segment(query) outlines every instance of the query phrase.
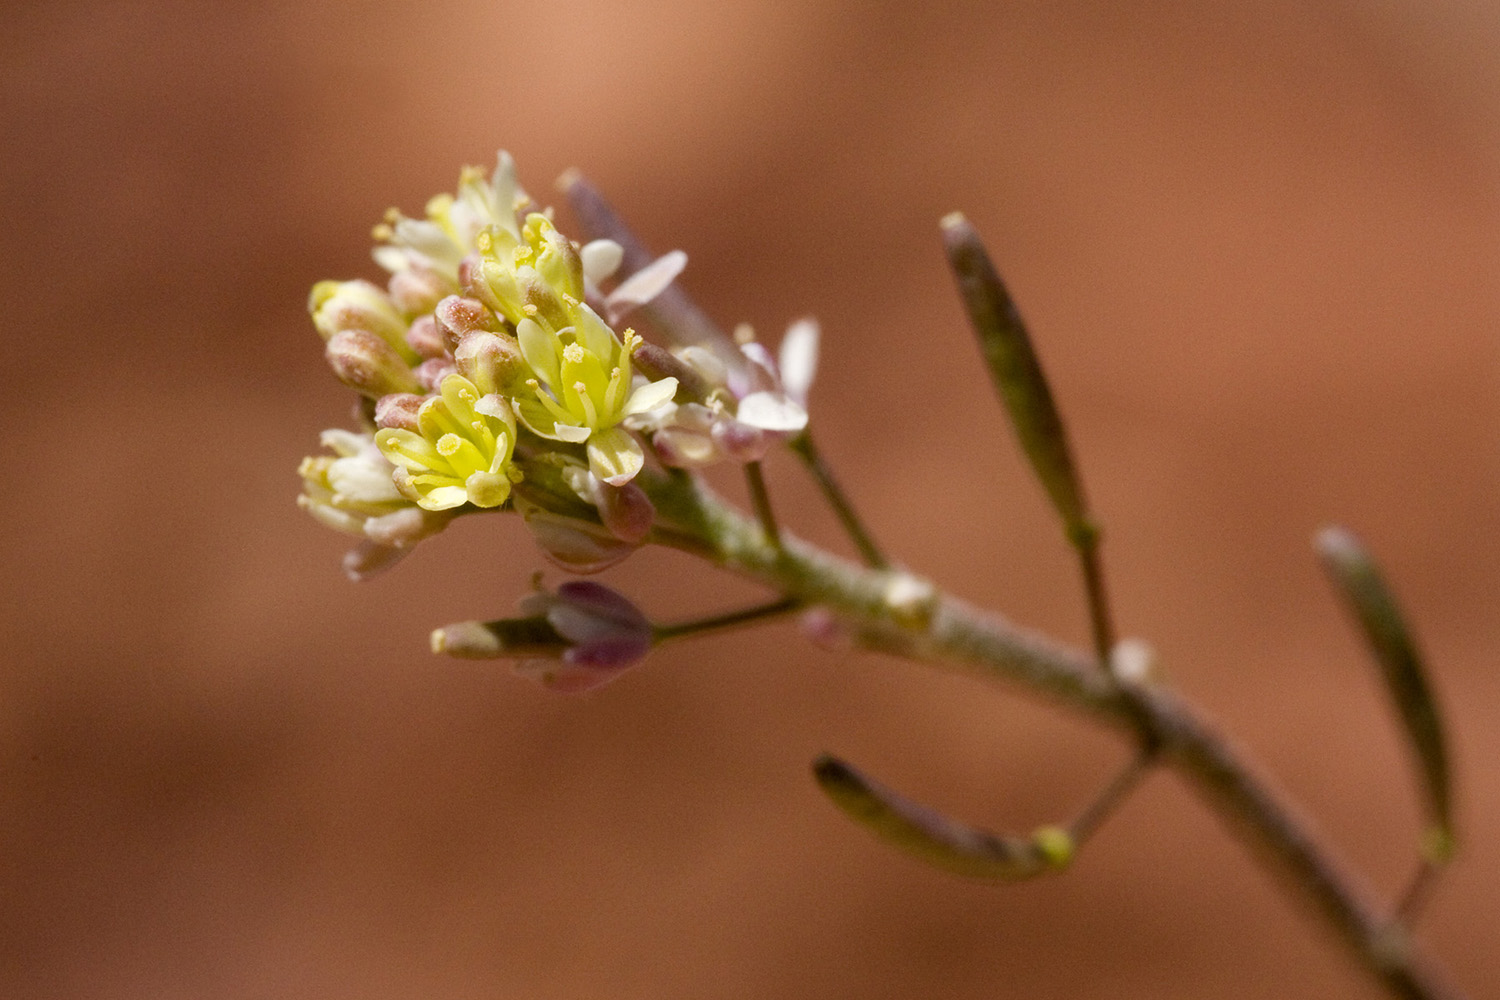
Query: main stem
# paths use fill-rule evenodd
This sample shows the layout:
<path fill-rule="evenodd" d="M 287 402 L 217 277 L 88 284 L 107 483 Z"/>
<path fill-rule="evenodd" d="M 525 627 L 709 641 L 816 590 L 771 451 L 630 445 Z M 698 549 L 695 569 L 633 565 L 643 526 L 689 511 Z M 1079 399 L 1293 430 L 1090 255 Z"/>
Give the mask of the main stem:
<path fill-rule="evenodd" d="M 1162 688 L 1121 684 L 1088 658 L 947 595 L 939 594 L 930 619 L 920 626 L 885 602 L 890 572 L 859 567 L 784 532 L 772 545 L 755 523 L 715 496 L 694 478 L 641 476 L 661 517 L 675 527 L 657 540 L 701 556 L 729 570 L 764 583 L 792 599 L 828 607 L 846 621 L 861 644 L 869 648 L 1019 685 L 1150 742 L 1161 764 L 1174 769 L 1336 935 L 1362 967 L 1393 996 L 1410 1000 L 1461 1000 L 1462 995 L 1444 983 L 1404 931 L 1389 921 L 1369 900 L 1367 888 L 1340 865 L 1292 808 L 1281 800 L 1221 733 L 1190 706 Z"/>

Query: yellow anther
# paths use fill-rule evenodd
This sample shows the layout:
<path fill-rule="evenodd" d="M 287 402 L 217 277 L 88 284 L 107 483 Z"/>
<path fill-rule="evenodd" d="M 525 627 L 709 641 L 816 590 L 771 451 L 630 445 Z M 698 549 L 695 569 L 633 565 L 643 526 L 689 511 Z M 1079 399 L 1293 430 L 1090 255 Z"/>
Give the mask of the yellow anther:
<path fill-rule="evenodd" d="M 575 342 L 569 344 L 563 348 L 562 353 L 564 360 L 574 363 L 582 363 L 585 359 L 585 349 L 579 344 Z"/>
<path fill-rule="evenodd" d="M 450 457 L 457 453 L 461 446 L 461 440 L 456 434 L 450 433 L 446 433 L 440 437 L 436 443 L 436 449 L 441 456 Z"/>

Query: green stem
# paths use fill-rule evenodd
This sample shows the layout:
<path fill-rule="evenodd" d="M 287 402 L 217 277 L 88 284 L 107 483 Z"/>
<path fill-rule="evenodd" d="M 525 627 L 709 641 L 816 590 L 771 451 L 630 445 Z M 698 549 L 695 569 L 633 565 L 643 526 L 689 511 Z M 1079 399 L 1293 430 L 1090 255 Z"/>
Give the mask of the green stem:
<path fill-rule="evenodd" d="M 803 606 L 800 600 L 793 598 L 784 598 L 780 600 L 729 613 L 677 624 L 657 626 L 653 629 L 655 641 L 660 642 L 731 628 L 782 615 L 794 611 Z"/>
<path fill-rule="evenodd" d="M 889 565 L 838 483 L 831 469 L 815 446 L 809 428 L 790 441 L 789 446 L 804 463 L 867 565 L 881 570 Z"/>
<path fill-rule="evenodd" d="M 1106 594 L 1100 549 L 1100 531 L 1092 521 L 1085 521 L 1069 529 L 1068 536 L 1079 557 L 1084 583 L 1095 653 L 1102 668 L 1108 671 L 1115 640 L 1115 636 Z"/>
<path fill-rule="evenodd" d="M 1428 860 L 1423 860 L 1400 897 L 1395 910 L 1395 919 L 1402 927 L 1411 928 L 1429 898 L 1443 866 Z"/>
<path fill-rule="evenodd" d="M 1444 983 L 1406 934 L 1371 903 L 1368 888 L 1345 868 L 1226 738 L 1196 710 L 1166 690 L 1112 678 L 1087 657 L 950 596 L 937 594 L 931 616 L 915 622 L 885 601 L 890 573 L 859 567 L 785 533 L 773 545 L 756 525 L 694 481 L 642 474 L 640 481 L 662 514 L 694 540 L 683 547 L 732 572 L 757 580 L 805 603 L 824 605 L 847 622 L 855 639 L 868 648 L 1016 685 L 1104 722 L 1154 747 L 1157 760 L 1183 778 L 1343 943 L 1349 953 L 1391 996 L 1411 1000 L 1457 1000 L 1462 995 Z"/>
<path fill-rule="evenodd" d="M 780 544 L 779 531 L 764 478 L 761 462 L 748 462 L 744 467 L 750 496 L 758 519 L 767 541 L 772 547 L 779 548 Z"/>
<path fill-rule="evenodd" d="M 1075 847 L 1081 847 L 1125 800 L 1149 771 L 1155 758 L 1155 753 L 1142 751 L 1135 754 L 1127 764 L 1080 813 L 1067 828 Z"/>

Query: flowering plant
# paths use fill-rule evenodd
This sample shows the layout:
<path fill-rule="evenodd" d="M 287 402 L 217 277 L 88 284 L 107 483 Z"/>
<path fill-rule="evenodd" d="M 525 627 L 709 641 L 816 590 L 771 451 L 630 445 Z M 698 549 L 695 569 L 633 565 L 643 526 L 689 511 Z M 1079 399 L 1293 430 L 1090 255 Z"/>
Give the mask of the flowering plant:
<path fill-rule="evenodd" d="M 764 603 L 698 621 L 657 624 L 627 598 L 596 582 L 576 580 L 523 597 L 520 617 L 451 624 L 432 633 L 433 652 L 467 658 L 509 658 L 520 673 L 560 692 L 588 692 L 620 676 L 660 643 L 798 612 L 809 633 L 1022 685 L 1116 727 L 1133 747 L 1125 766 L 1074 818 L 1020 836 L 991 833 L 924 808 L 831 755 L 814 762 L 814 777 L 836 806 L 878 836 L 939 867 L 978 879 L 1015 880 L 1061 871 L 1148 771 L 1173 768 L 1247 839 L 1393 997 L 1453 995 L 1417 951 L 1409 932 L 1435 878 L 1455 852 L 1449 768 L 1440 716 L 1416 648 L 1372 559 L 1351 532 L 1330 527 L 1315 542 L 1330 576 L 1367 638 L 1417 766 L 1428 817 L 1411 886 L 1388 913 L 1374 904 L 1220 734 L 1156 676 L 1146 644 L 1117 637 L 1106 592 L 1098 528 L 1031 338 L 971 224 L 957 213 L 941 221 L 945 249 L 992 380 L 1018 438 L 1078 557 L 1094 638 L 1089 655 L 1065 649 L 944 594 L 934 583 L 888 562 L 814 443 L 807 402 L 817 357 L 818 326 L 806 318 L 790 324 L 775 358 L 747 326 L 727 336 L 673 284 L 687 263 L 681 251 L 651 256 L 594 189 L 574 172 L 559 183 L 588 240 L 573 240 L 518 186 L 511 157 L 502 152 L 492 174 L 465 168 L 455 193 L 433 197 L 420 220 L 392 211 L 376 231 L 375 260 L 390 274 L 384 287 L 362 280 L 317 283 L 309 306 L 335 376 L 358 395 L 358 430 L 324 431 L 326 454 L 303 460 L 301 505 L 322 523 L 360 539 L 344 563 L 355 580 L 385 570 L 457 516 L 488 511 L 518 513 L 546 559 L 567 572 L 586 575 L 613 565 L 646 543 L 673 547 L 766 585 L 775 595 Z M 786 448 L 804 463 L 860 554 L 862 565 L 845 561 L 780 530 L 760 461 L 775 448 Z M 742 467 L 755 511 L 747 516 L 711 493 L 696 470 L 721 463 Z"/>

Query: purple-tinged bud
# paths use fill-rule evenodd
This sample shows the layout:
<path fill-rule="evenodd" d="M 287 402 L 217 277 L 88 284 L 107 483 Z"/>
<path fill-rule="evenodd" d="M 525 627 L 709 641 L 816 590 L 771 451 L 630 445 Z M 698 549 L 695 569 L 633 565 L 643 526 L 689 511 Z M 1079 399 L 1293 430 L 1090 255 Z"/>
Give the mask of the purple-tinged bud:
<path fill-rule="evenodd" d="M 596 505 L 603 523 L 616 538 L 636 545 L 644 542 L 654 522 L 655 508 L 643 489 L 633 481 L 617 488 L 601 481 L 596 497 Z"/>
<path fill-rule="evenodd" d="M 758 461 L 764 457 L 769 445 L 766 433 L 760 429 L 725 415 L 715 422 L 710 435 L 719 450 L 725 457 L 743 463 Z"/>
<path fill-rule="evenodd" d="M 460 622 L 432 632 L 432 650 L 437 653 L 468 659 L 519 658 L 516 671 L 562 693 L 581 693 L 611 681 L 647 656 L 656 636 L 650 621 L 630 601 L 607 587 L 589 581 L 571 581 L 560 586 L 555 594 L 543 592 L 530 595 L 520 602 L 524 617 L 487 622 Z"/>
<path fill-rule="evenodd" d="M 414 320 L 407 332 L 405 339 L 409 347 L 418 355 L 424 359 L 443 356 L 450 350 L 442 329 L 432 315 L 424 315 Z"/>
<path fill-rule="evenodd" d="M 374 421 L 378 428 L 397 428 L 418 432 L 417 411 L 425 400 L 423 396 L 413 393 L 394 393 L 380 398 L 375 404 Z"/>
<path fill-rule="evenodd" d="M 477 331 L 464 335 L 454 350 L 454 359 L 457 371 L 475 385 L 482 394 L 498 393 L 514 397 L 532 375 L 517 343 L 507 336 L 483 331 Z"/>
<path fill-rule="evenodd" d="M 378 398 L 393 393 L 421 391 L 421 384 L 403 358 L 380 336 L 364 330 L 345 330 L 332 334 L 326 346 L 325 355 L 334 373 L 346 385 L 369 398 Z"/>
<path fill-rule="evenodd" d="M 559 587 L 556 595 L 541 593 L 530 596 L 522 601 L 522 609 L 541 616 L 569 643 L 558 662 L 550 660 L 523 661 L 515 670 L 560 693 L 583 693 L 610 681 L 645 658 L 654 642 L 654 630 L 648 619 L 634 604 L 612 589 L 591 581 L 571 581 Z"/>
<path fill-rule="evenodd" d="M 465 335 L 481 331 L 497 333 L 504 329 L 496 316 L 484 302 L 474 297 L 447 296 L 437 304 L 434 314 L 450 351 L 456 348 L 457 344 Z"/>
<path fill-rule="evenodd" d="M 804 633 L 811 642 L 828 651 L 841 652 L 849 650 L 853 645 L 853 640 L 847 628 L 827 607 L 816 606 L 807 610 L 801 617 L 801 626 Z"/>
<path fill-rule="evenodd" d="M 452 291 L 451 284 L 436 272 L 425 268 L 411 268 L 395 272 L 388 283 L 388 290 L 391 298 L 398 310 L 408 316 L 415 316 L 431 312 L 440 299 Z"/>
<path fill-rule="evenodd" d="M 428 393 L 438 393 L 442 382 L 445 377 L 456 372 L 456 368 L 452 359 L 445 356 L 426 360 L 416 367 L 414 375 L 421 388 Z"/>
<path fill-rule="evenodd" d="M 621 540 L 601 525 L 550 512 L 517 496 L 513 502 L 544 556 L 560 569 L 583 575 L 599 572 L 616 564 L 630 555 L 639 546 Z M 400 485 L 398 468 L 396 478 L 398 489 Z"/>

